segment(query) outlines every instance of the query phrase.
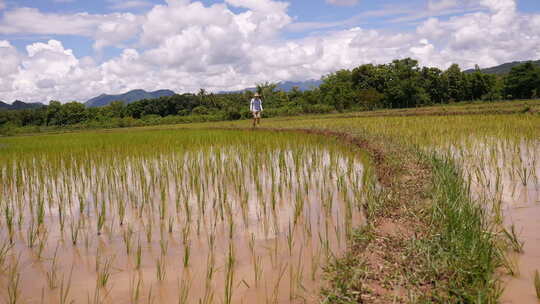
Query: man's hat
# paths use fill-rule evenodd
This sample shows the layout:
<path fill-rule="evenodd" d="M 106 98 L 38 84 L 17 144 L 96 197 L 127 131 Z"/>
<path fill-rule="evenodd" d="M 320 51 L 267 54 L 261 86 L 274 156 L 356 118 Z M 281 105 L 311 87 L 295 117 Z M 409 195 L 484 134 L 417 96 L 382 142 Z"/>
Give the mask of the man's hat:
<path fill-rule="evenodd" d="M 255 97 L 261 97 L 259 93 L 255 93 L 254 96 Z"/>

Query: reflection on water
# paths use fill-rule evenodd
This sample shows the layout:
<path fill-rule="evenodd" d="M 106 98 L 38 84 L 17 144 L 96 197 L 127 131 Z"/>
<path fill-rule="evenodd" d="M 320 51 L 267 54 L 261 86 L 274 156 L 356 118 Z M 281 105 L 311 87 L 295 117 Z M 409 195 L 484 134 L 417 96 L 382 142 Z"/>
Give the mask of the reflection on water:
<path fill-rule="evenodd" d="M 362 210 L 362 183 L 364 168 L 359 159 L 345 156 L 338 151 L 302 146 L 286 149 L 251 150 L 243 147 L 211 147 L 149 157 L 103 157 L 48 159 L 39 157 L 14 162 L 1 168 L 3 178 L 2 195 L 4 219 L 0 233 L 0 253 L 13 239 L 13 246 L 5 256 L 4 268 L 20 275 L 19 291 L 25 303 L 61 303 L 61 298 L 78 303 L 239 303 L 316 302 L 321 280 L 321 266 L 327 258 L 344 250 L 353 226 L 357 226 L 364 221 Z M 13 286 L 16 276 L 0 275 L 0 286 Z M 1 288 L 0 297 L 9 298 L 9 289 Z"/>

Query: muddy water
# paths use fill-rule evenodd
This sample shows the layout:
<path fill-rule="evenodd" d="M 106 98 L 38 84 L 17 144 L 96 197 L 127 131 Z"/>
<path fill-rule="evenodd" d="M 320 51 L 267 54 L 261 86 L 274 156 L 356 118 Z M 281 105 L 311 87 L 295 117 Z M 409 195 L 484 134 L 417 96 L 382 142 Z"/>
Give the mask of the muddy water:
<path fill-rule="evenodd" d="M 455 157 L 463 164 L 465 177 L 471 185 L 471 192 L 474 198 L 486 203 L 486 207 L 492 211 L 495 221 L 510 232 L 513 226 L 519 240 L 523 245 L 523 253 L 509 252 L 509 260 L 516 273 L 512 275 L 507 274 L 503 276 L 503 283 L 504 291 L 501 298 L 501 303 L 538 303 L 534 285 L 534 270 L 540 270 L 540 141 L 525 141 L 515 142 L 492 138 L 488 142 L 482 141 L 459 145 L 461 148 L 454 147 L 450 149 Z"/>
<path fill-rule="evenodd" d="M 11 288 L 26 303 L 65 303 L 225 303 L 312 303 L 318 301 L 318 291 L 321 286 L 321 267 L 330 256 L 337 255 L 345 249 L 352 228 L 363 223 L 362 198 L 363 164 L 359 159 L 345 156 L 338 151 L 304 147 L 297 149 L 275 149 L 256 154 L 241 148 L 215 148 L 142 158 L 76 160 L 67 158 L 55 164 L 46 159 L 37 159 L 2 170 L 13 171 L 12 178 L 3 187 L 3 202 L 13 219 L 13 233 L 9 233 L 7 218 L 3 220 L 0 235 L 0 249 L 13 238 L 13 246 L 6 255 L 5 269 L 0 276 L 0 297 L 7 299 Z"/>

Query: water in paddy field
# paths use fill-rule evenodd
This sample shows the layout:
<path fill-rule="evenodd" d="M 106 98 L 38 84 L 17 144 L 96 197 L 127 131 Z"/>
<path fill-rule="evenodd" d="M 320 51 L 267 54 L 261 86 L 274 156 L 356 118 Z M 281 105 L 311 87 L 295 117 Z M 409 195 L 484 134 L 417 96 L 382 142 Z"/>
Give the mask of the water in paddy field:
<path fill-rule="evenodd" d="M 338 255 L 345 250 L 352 229 L 365 222 L 362 211 L 364 166 L 360 160 L 337 151 L 311 147 L 298 149 L 292 148 L 258 150 L 254 152 L 242 147 L 213 148 L 142 157 L 76 159 L 68 157 L 55 160 L 37 157 L 5 165 L 2 169 L 2 214 L 0 236 L 0 254 L 5 250 L 0 277 L 0 298 L 8 299 L 12 290 L 18 290 L 23 303 L 62 303 L 61 298 L 78 303 L 305 303 L 318 302 L 318 291 L 322 282 L 322 266 L 330 256 Z"/>
<path fill-rule="evenodd" d="M 523 243 L 523 252 L 518 253 L 514 252 L 509 253 L 508 261 L 516 273 L 512 275 L 506 275 L 503 279 L 504 292 L 501 298 L 501 303 L 539 303 L 534 288 L 534 270 L 540 270 L 540 140 L 509 140 L 490 138 L 457 145 L 451 148 L 453 156 L 463 165 L 465 178 L 471 186 L 471 192 L 476 199 L 487 202 L 488 209 L 492 212 L 494 220 L 510 233 L 514 230 L 519 241 Z"/>

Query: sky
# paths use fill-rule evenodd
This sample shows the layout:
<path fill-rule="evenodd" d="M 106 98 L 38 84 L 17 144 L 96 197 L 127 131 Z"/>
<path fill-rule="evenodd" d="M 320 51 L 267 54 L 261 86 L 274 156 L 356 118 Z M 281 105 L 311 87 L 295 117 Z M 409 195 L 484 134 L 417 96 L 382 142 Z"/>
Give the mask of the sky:
<path fill-rule="evenodd" d="M 201 88 L 214 92 L 242 89 L 258 83 L 318 79 L 340 69 L 350 69 L 365 63 L 382 64 L 401 58 L 411 57 L 418 60 L 422 66 L 434 66 L 444 69 L 457 62 L 464 69 L 476 66 L 489 67 L 511 61 L 540 60 L 540 0 L 335 0 L 199 0 L 0 0 L 0 100 L 10 103 L 15 100 L 46 103 L 51 100 L 68 101 L 83 101 L 101 94 L 119 94 L 134 89 L 156 90 L 169 89 L 179 93 L 196 92 Z"/>

